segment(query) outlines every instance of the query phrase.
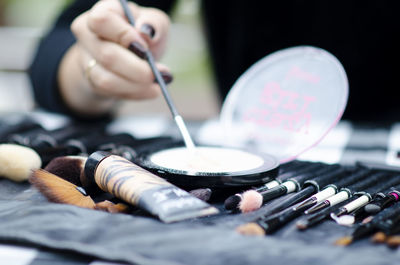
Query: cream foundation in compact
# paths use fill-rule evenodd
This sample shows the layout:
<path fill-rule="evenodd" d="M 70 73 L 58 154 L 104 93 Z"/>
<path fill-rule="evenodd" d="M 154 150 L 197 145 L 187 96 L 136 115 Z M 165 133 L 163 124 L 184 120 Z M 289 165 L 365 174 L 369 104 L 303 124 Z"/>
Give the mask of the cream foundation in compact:
<path fill-rule="evenodd" d="M 193 187 L 222 187 L 249 186 L 261 184 L 273 180 L 276 176 L 280 165 L 274 157 L 264 154 L 249 152 L 244 150 L 224 147 L 197 147 L 193 148 L 179 147 L 175 147 L 155 152 L 141 157 L 140 164 L 147 169 L 155 173 L 173 183 L 180 186 Z"/>

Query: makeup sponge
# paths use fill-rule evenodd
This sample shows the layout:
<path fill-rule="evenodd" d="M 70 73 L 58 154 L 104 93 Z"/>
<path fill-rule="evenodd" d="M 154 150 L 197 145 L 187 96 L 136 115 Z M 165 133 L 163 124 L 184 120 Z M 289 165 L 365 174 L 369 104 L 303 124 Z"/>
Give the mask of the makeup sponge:
<path fill-rule="evenodd" d="M 41 167 L 42 163 L 40 156 L 32 149 L 24 146 L 13 144 L 0 144 L 0 177 L 4 177 L 14 181 L 18 181 L 19 182 L 27 180 L 32 171 Z"/>

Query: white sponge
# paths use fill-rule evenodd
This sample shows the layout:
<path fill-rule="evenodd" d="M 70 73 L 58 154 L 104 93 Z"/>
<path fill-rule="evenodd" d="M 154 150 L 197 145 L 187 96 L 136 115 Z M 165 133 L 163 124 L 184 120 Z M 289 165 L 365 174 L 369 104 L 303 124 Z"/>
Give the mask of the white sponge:
<path fill-rule="evenodd" d="M 24 146 L 13 144 L 0 144 L 0 177 L 8 178 L 14 181 L 23 181 L 27 180 L 32 171 L 41 167 L 42 163 L 40 156 L 32 149 Z"/>

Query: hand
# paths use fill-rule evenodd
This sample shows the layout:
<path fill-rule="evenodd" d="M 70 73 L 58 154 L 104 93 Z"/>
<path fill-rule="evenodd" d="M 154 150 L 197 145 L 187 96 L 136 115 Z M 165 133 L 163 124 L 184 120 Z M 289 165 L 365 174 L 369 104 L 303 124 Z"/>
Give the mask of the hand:
<path fill-rule="evenodd" d="M 121 5 L 118 0 L 101 0 L 88 11 L 77 17 L 71 25 L 71 29 L 76 37 L 77 41 L 66 54 L 61 64 L 59 74 L 60 92 L 67 104 L 76 111 L 90 114 L 105 111 L 111 106 L 114 99 L 142 99 L 153 98 L 159 95 L 161 89 L 154 81 L 154 76 L 147 62 L 141 58 L 141 53 L 147 49 L 151 50 L 156 60 L 160 57 L 165 49 L 169 25 L 169 17 L 161 11 L 153 8 L 145 8 L 132 3 L 128 3 L 135 20 L 135 27 L 129 24 L 125 16 Z M 165 74 L 167 82 L 169 70 L 165 65 L 157 64 L 158 69 Z M 87 69 L 89 62 L 92 62 L 91 68 Z M 76 75 L 81 78 L 72 77 Z"/>

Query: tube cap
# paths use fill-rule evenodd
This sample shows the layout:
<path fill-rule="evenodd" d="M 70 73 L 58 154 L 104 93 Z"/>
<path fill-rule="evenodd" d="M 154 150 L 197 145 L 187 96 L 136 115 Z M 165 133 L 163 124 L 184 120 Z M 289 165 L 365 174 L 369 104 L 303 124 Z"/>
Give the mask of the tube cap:
<path fill-rule="evenodd" d="M 89 189 L 92 188 L 97 187 L 94 177 L 96 170 L 98 164 L 105 158 L 111 155 L 111 153 L 103 151 L 96 151 L 89 156 L 85 164 L 84 171 L 85 176 L 81 181 L 84 187 Z"/>

